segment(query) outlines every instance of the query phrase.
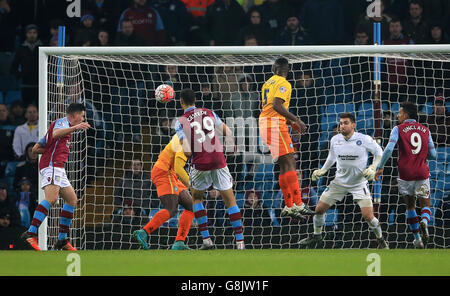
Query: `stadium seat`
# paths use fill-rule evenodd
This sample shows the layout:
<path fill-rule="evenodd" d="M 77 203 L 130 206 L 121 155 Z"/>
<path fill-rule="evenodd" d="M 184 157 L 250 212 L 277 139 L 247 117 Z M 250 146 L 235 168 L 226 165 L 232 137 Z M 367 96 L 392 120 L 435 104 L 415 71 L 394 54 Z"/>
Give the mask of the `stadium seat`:
<path fill-rule="evenodd" d="M 12 161 L 10 163 L 9 161 L 5 169 L 5 177 L 14 177 L 17 165 L 21 162 Z"/>
<path fill-rule="evenodd" d="M 450 101 L 448 103 L 447 101 L 445 105 L 448 113 L 449 111 L 450 113 Z"/>
<path fill-rule="evenodd" d="M 324 131 L 331 131 L 333 126 L 337 124 L 339 121 L 338 115 L 335 113 L 331 113 L 324 116 L 322 116 L 321 119 L 321 130 Z"/>
<path fill-rule="evenodd" d="M 391 111 L 396 114 L 397 113 L 398 113 L 400 108 L 400 104 L 398 103 L 394 103 L 392 104 L 391 105 Z"/>
<path fill-rule="evenodd" d="M 450 152 L 450 147 L 437 147 L 436 150 L 437 154 L 437 158 L 436 160 L 437 162 L 446 163 L 448 162 L 448 156 Z"/>
<path fill-rule="evenodd" d="M 330 209 L 326 212 L 325 219 L 325 226 L 333 226 L 336 224 L 338 216 L 338 210 L 336 209 Z"/>
<path fill-rule="evenodd" d="M 423 107 L 421 111 L 426 114 L 429 115 L 433 114 L 433 104 L 431 102 L 427 102 Z"/>
<path fill-rule="evenodd" d="M 245 194 L 240 192 L 238 193 L 236 193 L 236 202 L 239 208 L 242 208 L 244 204 L 245 200 Z"/>
<path fill-rule="evenodd" d="M 356 119 L 357 123 L 356 127 L 357 131 L 367 134 L 373 134 L 373 112 L 372 103 L 365 103 L 361 104 L 360 108 L 357 113 Z"/>
<path fill-rule="evenodd" d="M 344 112 L 354 112 L 354 105 L 350 103 L 345 104 L 343 103 L 339 103 L 341 104 L 328 105 L 327 108 L 327 114 L 338 114 L 338 115 Z"/>
<path fill-rule="evenodd" d="M 4 97 L 4 102 L 6 105 L 10 105 L 11 104 L 15 101 L 20 100 L 22 99 L 22 95 L 21 91 L 16 90 L 12 90 L 7 92 L 5 98 Z"/>
<path fill-rule="evenodd" d="M 442 162 L 438 162 L 434 160 L 432 160 L 428 162 L 428 164 L 429 168 L 431 177 L 434 179 L 435 178 L 443 178 L 445 173 L 445 168 L 443 163 Z"/>

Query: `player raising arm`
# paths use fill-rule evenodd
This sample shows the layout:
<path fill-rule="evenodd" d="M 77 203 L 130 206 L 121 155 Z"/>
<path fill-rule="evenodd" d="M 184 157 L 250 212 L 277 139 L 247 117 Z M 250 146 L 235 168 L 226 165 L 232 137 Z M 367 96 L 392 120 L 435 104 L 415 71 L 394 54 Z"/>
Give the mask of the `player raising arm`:
<path fill-rule="evenodd" d="M 388 245 L 382 236 L 382 232 L 378 220 L 373 213 L 373 206 L 370 192 L 367 185 L 368 181 L 374 180 L 375 171 L 376 167 L 380 161 L 383 152 L 380 146 L 369 136 L 356 132 L 355 116 L 351 113 L 341 113 L 339 126 L 340 134 L 333 136 L 331 140 L 329 154 L 322 168 L 314 171 L 312 175 L 312 180 L 315 181 L 324 174 L 337 162 L 337 167 L 335 179 L 331 182 L 322 194 L 315 209 L 315 214 L 313 218 L 314 234 L 310 237 L 299 241 L 299 245 L 310 246 L 322 242 L 322 228 L 325 222 L 325 214 L 327 210 L 338 202 L 341 202 L 348 193 L 352 194 L 354 201 L 358 203 L 362 215 L 377 238 L 378 248 L 388 249 Z M 367 169 L 366 166 L 368 159 L 368 151 L 373 155 L 373 162 Z"/>
<path fill-rule="evenodd" d="M 382 174 L 384 165 L 391 155 L 396 144 L 398 144 L 399 155 L 398 158 L 398 166 L 399 176 L 398 181 L 399 193 L 403 198 L 406 204 L 407 216 L 407 222 L 414 237 L 413 245 L 417 248 L 424 248 L 429 239 L 428 229 L 427 227 L 430 220 L 430 193 L 429 168 L 425 159 L 436 159 L 436 153 L 430 132 L 428 128 L 416 122 L 418 116 L 417 105 L 410 102 L 403 102 L 397 116 L 399 125 L 393 128 L 390 137 L 389 142 L 383 154 L 382 159 L 377 169 L 375 178 L 378 180 Z M 421 209 L 421 215 L 420 224 L 415 208 L 416 202 L 418 198 Z"/>
<path fill-rule="evenodd" d="M 264 142 L 269 148 L 274 161 L 279 163 L 280 168 L 279 183 L 285 202 L 285 206 L 281 212 L 281 216 L 289 216 L 295 218 L 303 218 L 303 215 L 308 215 L 315 214 L 301 201 L 301 192 L 296 171 L 295 160 L 293 156 L 294 149 L 287 124 L 289 124 L 303 135 L 306 131 L 306 125 L 294 115 L 288 111 L 290 102 L 292 89 L 291 85 L 286 79 L 290 68 L 288 60 L 284 58 L 278 58 L 273 65 L 273 70 L 274 74 L 270 79 L 266 81 L 262 88 L 262 110 L 259 119 L 259 129 L 261 137 Z"/>
<path fill-rule="evenodd" d="M 87 130 L 91 126 L 85 120 L 85 106 L 79 103 L 72 103 L 67 108 L 67 116 L 53 122 L 47 132 L 46 136 L 36 143 L 32 149 L 33 153 L 42 154 L 39 164 L 40 173 L 42 177 L 42 183 L 41 187 L 44 191 L 45 195 L 45 199 L 36 207 L 29 229 L 20 236 L 35 250 L 40 251 L 40 247 L 38 246 L 37 235 L 38 229 L 50 210 L 57 200 L 59 194 L 66 201 L 62 209 L 60 219 L 58 239 L 53 249 L 75 251 L 76 249 L 70 243 L 67 237 L 73 217 L 73 213 L 77 202 L 77 196 L 67 177 L 64 166 L 68 159 L 70 143 L 71 133 L 80 130 Z"/>
<path fill-rule="evenodd" d="M 151 178 L 156 187 L 158 196 L 163 203 L 165 208 L 157 212 L 149 222 L 141 229 L 133 232 L 133 236 L 141 245 L 144 249 L 149 250 L 148 239 L 149 234 L 158 228 L 165 222 L 177 214 L 179 204 L 183 206 L 184 210 L 179 219 L 179 226 L 177 235 L 172 250 L 186 250 L 190 249 L 184 242 L 189 231 L 194 215 L 192 208 L 193 205 L 192 198 L 188 190 L 189 184 L 189 178 L 184 168 L 187 158 L 184 153 L 179 142 L 178 135 L 174 135 L 171 140 L 162 151 L 152 169 Z"/>
<path fill-rule="evenodd" d="M 236 203 L 232 187 L 233 185 L 231 176 L 223 152 L 223 148 L 218 136 L 221 134 L 227 137 L 232 137 L 232 132 L 220 119 L 215 113 L 208 109 L 195 107 L 196 100 L 194 91 L 190 89 L 183 89 L 180 94 L 180 101 L 181 105 L 184 110 L 184 114 L 178 119 L 175 128 L 183 147 L 186 156 L 191 157 L 191 165 L 189 179 L 194 203 L 193 207 L 196 220 L 203 239 L 203 243 L 200 249 L 205 250 L 215 248 L 208 231 L 207 214 L 202 202 L 206 190 L 212 186 L 219 191 L 224 201 L 230 221 L 234 231 L 236 244 L 237 249 L 241 250 L 245 248 L 240 210 Z"/>

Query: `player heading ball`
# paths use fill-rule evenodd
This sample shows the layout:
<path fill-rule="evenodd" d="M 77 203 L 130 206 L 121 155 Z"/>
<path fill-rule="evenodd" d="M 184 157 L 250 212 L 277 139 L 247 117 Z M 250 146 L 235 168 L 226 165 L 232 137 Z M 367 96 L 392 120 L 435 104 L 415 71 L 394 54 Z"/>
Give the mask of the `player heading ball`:
<path fill-rule="evenodd" d="M 29 229 L 20 236 L 35 250 L 40 251 L 37 239 L 37 231 L 42 222 L 47 216 L 50 209 L 56 202 L 59 194 L 66 201 L 62 209 L 60 219 L 58 240 L 53 249 L 58 249 L 75 251 L 76 249 L 71 245 L 67 236 L 73 218 L 73 214 L 77 201 L 77 196 L 67 177 L 64 166 L 68 158 L 70 145 L 71 133 L 81 130 L 86 130 L 90 128 L 89 123 L 85 122 L 85 106 L 79 103 L 71 103 L 66 110 L 67 116 L 56 120 L 51 124 L 45 136 L 34 145 L 32 151 L 37 154 L 42 154 L 39 164 L 40 173 L 42 177 L 42 182 L 41 187 L 45 193 L 45 198 L 37 207 L 34 213 Z"/>
<path fill-rule="evenodd" d="M 175 126 L 175 129 L 181 143 L 186 156 L 191 158 L 191 165 L 189 177 L 189 181 L 194 202 L 193 209 L 203 240 L 202 250 L 214 248 L 214 245 L 208 231 L 207 214 L 202 202 L 205 191 L 212 186 L 214 189 L 218 190 L 225 203 L 231 224 L 235 233 L 236 247 L 241 250 L 245 248 L 244 243 L 243 230 L 240 210 L 237 205 L 233 190 L 233 181 L 224 156 L 221 143 L 219 141 L 219 134 L 229 138 L 233 137 L 232 132 L 224 122 L 211 110 L 204 108 L 198 108 L 194 105 L 196 100 L 194 91 L 190 89 L 183 89 L 180 94 L 180 103 L 185 113 L 179 118 Z"/>

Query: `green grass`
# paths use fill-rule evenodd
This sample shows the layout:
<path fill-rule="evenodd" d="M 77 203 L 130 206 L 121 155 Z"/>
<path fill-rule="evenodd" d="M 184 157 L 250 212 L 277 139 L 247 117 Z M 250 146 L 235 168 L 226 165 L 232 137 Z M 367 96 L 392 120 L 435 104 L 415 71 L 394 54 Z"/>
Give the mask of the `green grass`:
<path fill-rule="evenodd" d="M 77 251 L 81 259 L 81 275 L 98 275 L 102 276 L 119 275 L 155 275 L 162 276 L 175 275 L 179 276 L 184 275 L 194 276 L 207 275 L 252 275 L 256 276 L 267 275 L 281 276 L 290 275 L 294 276 L 309 275 L 345 276 L 349 275 L 360 276 L 366 275 L 366 269 L 371 262 L 366 262 L 367 254 L 376 253 L 381 256 L 381 275 L 389 276 L 432 275 L 450 275 L 450 250 L 419 250 L 409 249 L 407 250 L 249 250 L 239 251 L 235 250 L 189 251 L 154 250 L 146 251 L 142 250 L 126 251 Z M 70 262 L 66 261 L 68 252 L 58 251 L 39 252 L 30 251 L 0 251 L 0 276 L 7 275 L 66 275 L 66 270 Z"/>

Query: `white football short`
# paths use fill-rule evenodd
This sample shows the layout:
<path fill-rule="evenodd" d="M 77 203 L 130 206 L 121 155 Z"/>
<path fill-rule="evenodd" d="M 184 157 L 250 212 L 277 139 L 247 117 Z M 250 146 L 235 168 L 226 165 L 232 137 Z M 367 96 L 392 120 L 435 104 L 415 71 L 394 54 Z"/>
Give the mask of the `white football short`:
<path fill-rule="evenodd" d="M 206 190 L 212 185 L 214 189 L 221 191 L 227 190 L 233 187 L 233 182 L 232 177 L 227 166 L 223 168 L 206 171 L 200 171 L 195 169 L 191 167 L 189 177 L 190 186 L 195 189 L 201 191 Z"/>
<path fill-rule="evenodd" d="M 49 167 L 42 169 L 40 172 L 42 179 L 41 188 L 43 188 L 48 185 L 56 185 L 62 188 L 68 187 L 71 186 L 71 185 L 68 179 L 64 168 L 54 167 Z"/>
<path fill-rule="evenodd" d="M 399 194 L 402 195 L 406 195 L 419 197 L 424 198 L 429 198 L 430 194 L 430 182 L 429 178 L 425 179 L 426 180 L 408 181 L 402 180 L 399 178 L 397 179 L 398 183 Z"/>
<path fill-rule="evenodd" d="M 361 205 L 368 206 L 371 204 L 371 197 L 370 191 L 367 186 L 367 183 L 363 183 L 354 187 L 348 188 L 335 183 L 334 181 L 331 181 L 329 185 L 322 194 L 319 200 L 331 206 L 332 206 L 338 202 L 341 202 L 348 193 L 352 194 L 354 201 Z M 366 200 L 370 202 L 366 202 Z"/>

